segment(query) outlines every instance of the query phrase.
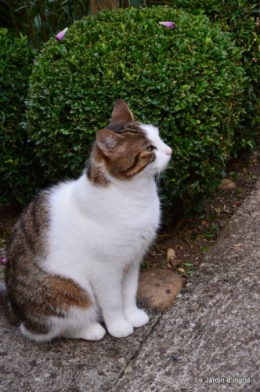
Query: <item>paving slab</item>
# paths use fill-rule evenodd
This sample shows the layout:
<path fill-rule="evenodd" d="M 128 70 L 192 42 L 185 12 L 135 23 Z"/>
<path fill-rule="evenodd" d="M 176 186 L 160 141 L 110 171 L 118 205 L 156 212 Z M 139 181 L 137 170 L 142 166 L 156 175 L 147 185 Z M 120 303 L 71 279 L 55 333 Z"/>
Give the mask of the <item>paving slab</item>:
<path fill-rule="evenodd" d="M 260 392 L 260 224 L 260 180 L 255 191 L 236 213 L 227 225 L 217 243 L 211 248 L 198 272 L 191 277 L 186 287 L 178 294 L 174 304 L 165 313 L 149 309 L 151 321 L 144 327 L 135 330 L 134 335 L 124 339 L 116 339 L 108 335 L 100 342 L 88 342 L 80 340 L 59 339 L 47 344 L 38 344 L 27 340 L 19 334 L 18 329 L 7 321 L 4 312 L 4 294 L 3 285 L 0 295 L 0 392 L 98 392 L 172 392 L 237 391 Z"/>

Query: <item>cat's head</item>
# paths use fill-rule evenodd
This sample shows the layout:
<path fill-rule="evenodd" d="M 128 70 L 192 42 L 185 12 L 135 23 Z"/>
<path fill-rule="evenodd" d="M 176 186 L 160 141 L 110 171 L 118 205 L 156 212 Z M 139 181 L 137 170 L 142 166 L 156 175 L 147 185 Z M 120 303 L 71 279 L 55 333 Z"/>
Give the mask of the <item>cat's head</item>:
<path fill-rule="evenodd" d="M 161 139 L 157 128 L 152 125 L 142 124 L 134 120 L 133 114 L 123 100 L 117 100 L 114 107 L 109 125 L 104 129 L 99 130 L 96 135 L 96 139 L 92 154 L 92 168 L 94 162 L 104 173 L 107 179 L 111 177 L 124 181 L 128 181 L 137 176 L 152 176 L 164 170 L 167 166 L 171 157 L 172 150 Z"/>

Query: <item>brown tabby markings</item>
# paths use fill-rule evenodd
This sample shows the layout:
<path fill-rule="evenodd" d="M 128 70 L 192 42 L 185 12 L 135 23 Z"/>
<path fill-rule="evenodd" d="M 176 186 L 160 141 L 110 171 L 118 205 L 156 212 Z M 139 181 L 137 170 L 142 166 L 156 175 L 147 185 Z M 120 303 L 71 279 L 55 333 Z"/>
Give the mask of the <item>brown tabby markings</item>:
<path fill-rule="evenodd" d="M 73 281 L 64 277 L 50 274 L 43 270 L 38 260 L 47 256 L 48 252 L 47 239 L 47 235 L 49 224 L 49 191 L 43 191 L 32 201 L 24 212 L 16 225 L 7 250 L 6 284 L 11 305 L 13 311 L 20 321 L 24 322 L 25 327 L 33 333 L 44 334 L 48 333 L 50 329 L 47 320 L 48 317 L 55 316 L 64 318 L 70 307 L 75 306 L 83 308 L 87 308 L 91 306 L 91 301 L 87 293 L 78 285 Z"/>
<path fill-rule="evenodd" d="M 110 182 L 106 177 L 101 168 L 97 165 L 96 166 L 96 162 L 98 162 L 100 158 L 97 152 L 93 149 L 87 168 L 86 172 L 88 178 L 94 185 L 99 186 L 107 187 L 110 183 Z"/>
<path fill-rule="evenodd" d="M 106 177 L 101 166 L 101 162 L 105 164 L 106 169 L 111 176 L 121 180 L 130 180 L 135 175 L 142 171 L 147 165 L 155 159 L 155 152 L 148 152 L 145 150 L 147 146 L 151 145 L 151 141 L 146 136 L 145 132 L 140 127 L 140 123 L 133 121 L 129 122 L 121 121 L 113 121 L 102 131 L 111 131 L 114 133 L 115 145 L 112 149 L 114 153 L 107 157 L 97 145 L 97 141 L 94 145 L 87 171 L 87 176 L 92 183 L 98 186 L 108 186 L 110 182 Z M 96 135 L 98 137 L 102 130 Z"/>

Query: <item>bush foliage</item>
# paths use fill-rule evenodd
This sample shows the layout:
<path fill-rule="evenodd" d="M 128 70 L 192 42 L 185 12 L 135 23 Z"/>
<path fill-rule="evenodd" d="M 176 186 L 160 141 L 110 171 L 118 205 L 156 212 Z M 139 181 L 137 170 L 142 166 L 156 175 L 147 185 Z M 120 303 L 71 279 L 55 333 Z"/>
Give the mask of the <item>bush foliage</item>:
<path fill-rule="evenodd" d="M 33 144 L 28 141 L 27 132 L 22 128 L 21 123 L 24 119 L 25 109 L 25 99 L 27 94 L 29 79 L 32 67 L 35 52 L 29 47 L 26 37 L 15 38 L 8 33 L 6 29 L 0 29 L 0 136 L 1 151 L 0 158 L 0 174 L 1 178 L 0 189 L 0 204 L 8 204 L 15 200 L 25 203 L 31 196 L 35 189 L 36 173 L 38 174 Z"/>
<path fill-rule="evenodd" d="M 107 124 L 114 101 L 118 98 L 125 99 L 138 120 L 159 125 L 163 139 L 173 148 L 173 160 L 167 172 L 162 196 L 166 205 L 178 200 L 187 207 L 213 191 L 222 177 L 226 161 L 235 147 L 235 133 L 243 108 L 243 95 L 247 82 L 240 64 L 241 52 L 234 44 L 229 34 L 221 31 L 219 27 L 213 27 L 205 15 L 194 16 L 185 12 L 166 7 L 124 10 L 100 12 L 96 17 L 88 17 L 74 24 L 61 42 L 49 41 L 35 63 L 30 81 L 30 87 L 27 105 L 27 127 L 30 137 L 36 144 L 36 154 L 44 170 L 44 180 L 51 182 L 78 174 L 88 155 L 96 131 Z M 165 20 L 175 21 L 176 30 L 166 29 L 157 22 Z"/>
<path fill-rule="evenodd" d="M 230 32 L 235 42 L 242 50 L 242 63 L 249 81 L 245 95 L 245 107 L 246 115 L 243 126 L 248 128 L 248 132 L 244 131 L 245 142 L 252 143 L 252 127 L 259 124 L 260 120 L 260 84 L 259 80 L 260 66 L 260 5 L 259 1 L 253 0 L 231 0 L 227 1 L 211 0 L 173 0 L 174 7 L 179 7 L 194 14 L 199 14 L 204 13 L 210 18 L 211 22 L 217 24 L 225 31 Z"/>

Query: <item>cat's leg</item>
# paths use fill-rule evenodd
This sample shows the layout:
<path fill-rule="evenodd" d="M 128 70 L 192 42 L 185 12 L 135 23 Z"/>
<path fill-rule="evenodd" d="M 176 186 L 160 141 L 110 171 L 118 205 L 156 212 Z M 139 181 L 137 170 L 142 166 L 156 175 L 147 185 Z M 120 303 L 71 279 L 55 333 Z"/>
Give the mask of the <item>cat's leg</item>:
<path fill-rule="evenodd" d="M 59 331 L 58 330 L 54 328 L 50 328 L 46 327 L 46 331 L 42 331 L 37 333 L 36 331 L 32 329 L 30 325 L 28 325 L 28 322 L 22 322 L 20 326 L 20 332 L 25 336 L 31 340 L 38 342 L 48 342 L 55 338 L 59 335 Z"/>
<path fill-rule="evenodd" d="M 136 295 L 138 286 L 139 266 L 138 264 L 132 264 L 129 268 L 125 273 L 123 281 L 122 289 L 123 303 L 124 313 L 127 320 L 131 323 L 133 327 L 140 327 L 148 323 L 149 319 L 148 315 L 142 310 L 137 307 L 136 302 Z"/>
<path fill-rule="evenodd" d="M 55 326 L 51 328 L 49 332 L 45 334 L 38 334 L 31 331 L 26 327 L 26 323 L 22 323 L 20 327 L 21 333 L 31 340 L 39 342 L 47 342 L 52 340 L 57 337 L 61 337 L 78 339 L 91 340 L 91 341 L 96 340 L 101 340 L 106 333 L 105 329 L 101 325 L 101 324 L 97 322 L 89 325 L 85 328 L 78 329 L 76 328 L 73 329 L 71 328 L 63 332 L 61 328 L 55 328 Z"/>
<path fill-rule="evenodd" d="M 102 274 L 96 274 L 98 279 L 93 279 L 92 283 L 96 297 L 98 303 L 101 309 L 104 320 L 109 333 L 116 338 L 120 338 L 128 336 L 133 333 L 133 325 L 124 317 L 123 307 L 121 287 L 122 277 L 118 271 L 105 270 L 103 265 Z"/>
<path fill-rule="evenodd" d="M 57 337 L 61 337 L 78 339 L 91 340 L 91 341 L 96 340 L 101 340 L 106 333 L 105 329 L 98 322 L 94 322 L 86 327 L 73 328 L 69 328 L 64 331 L 64 327 L 61 327 L 57 325 L 52 326 L 47 333 L 36 333 L 27 328 L 26 323 L 22 323 L 20 326 L 20 330 L 23 335 L 32 340 L 39 342 L 47 342 L 52 340 Z"/>
<path fill-rule="evenodd" d="M 96 305 L 93 300 L 93 305 L 88 309 L 81 309 L 78 307 L 72 307 L 67 315 L 67 318 L 64 320 L 60 319 L 55 322 L 60 322 L 60 328 L 62 332 L 60 336 L 68 338 L 80 339 L 89 340 L 101 340 L 106 333 L 106 331 L 99 322 L 100 316 L 98 309 Z"/>
<path fill-rule="evenodd" d="M 93 323 L 88 326 L 88 327 L 80 329 L 71 329 L 62 333 L 61 336 L 66 338 L 81 339 L 93 341 L 102 339 L 106 333 L 105 329 L 101 326 L 101 324 L 97 322 L 93 322 Z"/>
<path fill-rule="evenodd" d="M 98 321 L 100 319 L 98 311 L 95 305 L 83 310 L 82 308 L 73 305 L 67 313 L 65 317 L 49 316 L 40 320 L 27 318 L 27 320 L 21 324 L 20 329 L 23 335 L 34 341 L 43 342 L 47 342 L 57 337 L 60 337 L 89 340 L 101 340 L 107 332 Z"/>

